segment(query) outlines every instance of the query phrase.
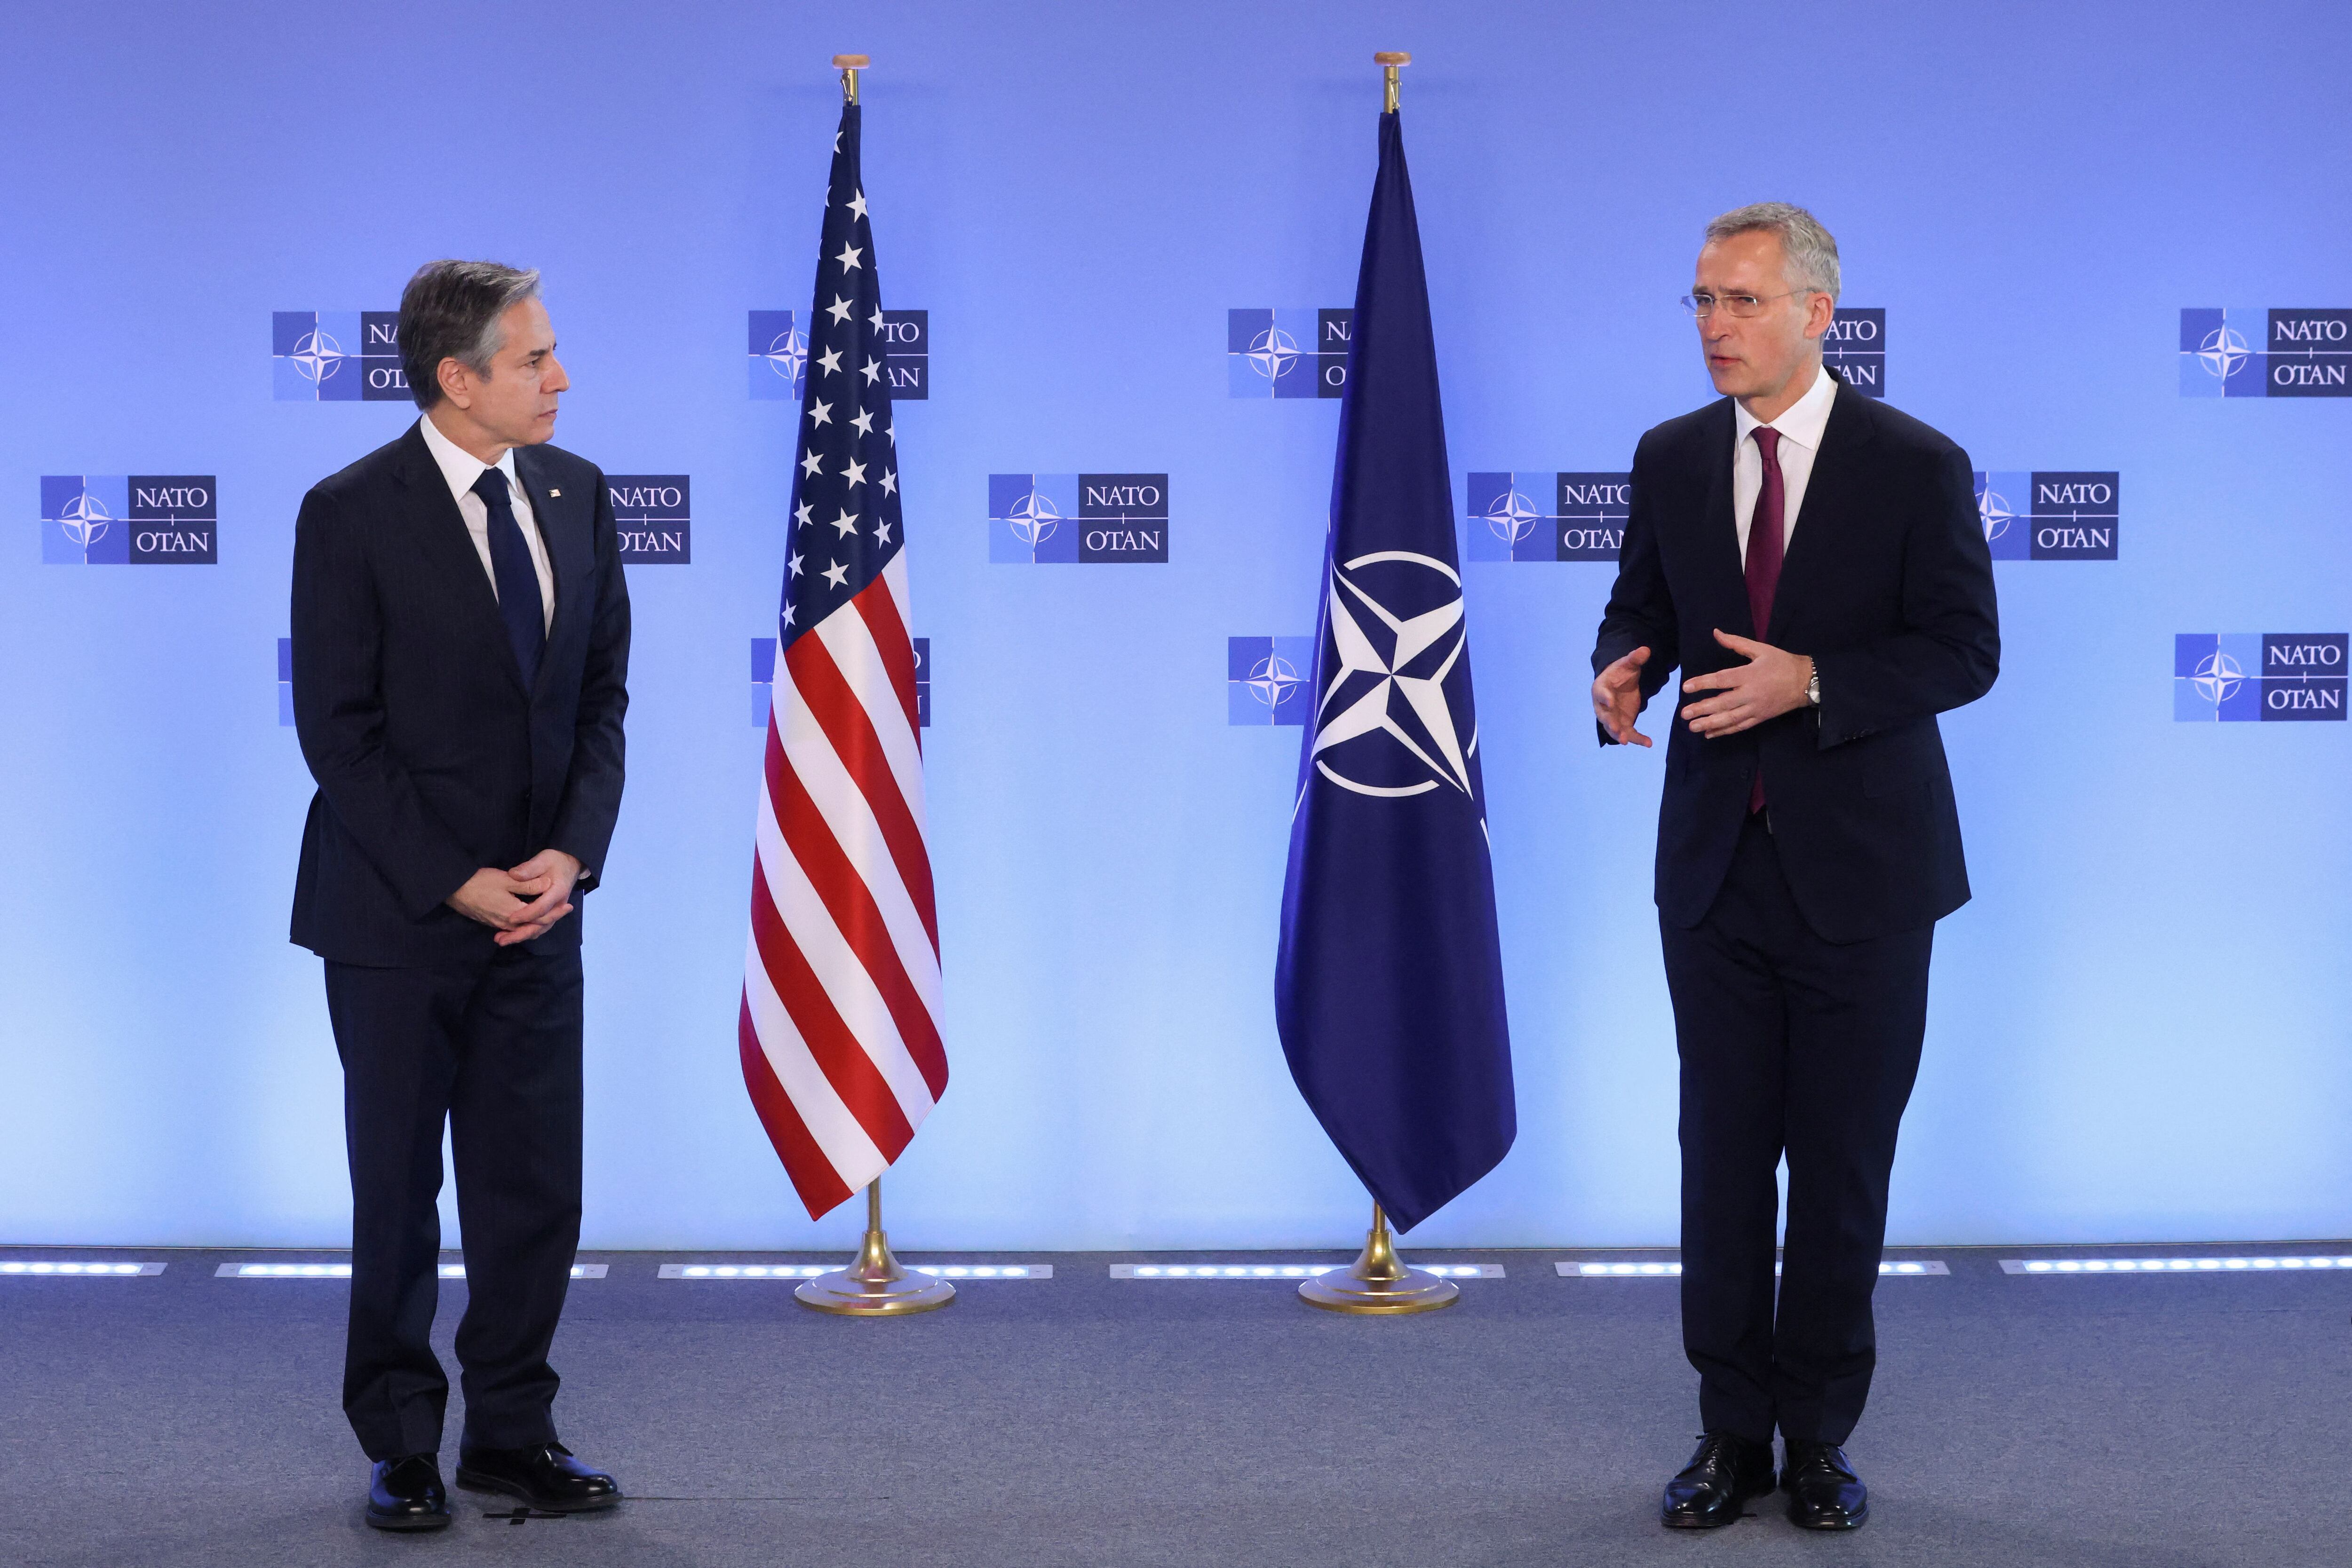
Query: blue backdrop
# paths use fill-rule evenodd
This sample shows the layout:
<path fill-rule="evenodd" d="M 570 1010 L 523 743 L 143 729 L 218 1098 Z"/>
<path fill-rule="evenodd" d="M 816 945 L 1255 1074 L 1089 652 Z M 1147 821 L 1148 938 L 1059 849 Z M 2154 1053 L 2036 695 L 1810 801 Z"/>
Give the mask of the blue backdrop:
<path fill-rule="evenodd" d="M 1409 47 L 1404 126 L 1423 225 L 1454 477 L 1626 467 L 1638 432 L 1709 395 L 1675 300 L 1701 223 L 1764 196 L 1811 205 L 1839 235 L 1849 303 L 1884 312 L 1885 391 L 1997 473 L 2108 476 L 2120 493 L 2114 560 L 2004 560 L 2005 673 L 1991 696 L 1947 722 L 1978 896 L 1940 932 L 1926 1061 L 1895 1176 L 1895 1240 L 2212 1239 L 2352 1234 L 2345 724 L 2180 723 L 2225 693 L 2210 634 L 2336 633 L 2352 623 L 2346 401 L 2183 395 L 2242 340 L 2259 373 L 2262 311 L 2352 307 L 2351 16 L 2340 5 L 56 5 L 19 16 L 0 90 L 0 1239 L 25 1241 L 339 1244 L 348 1236 L 337 1073 L 315 960 L 283 941 L 299 823 L 310 785 L 278 717 L 277 645 L 296 504 L 316 479 L 397 434 L 404 404 L 279 399 L 273 319 L 386 309 L 427 257 L 488 256 L 542 267 L 573 389 L 559 438 L 614 474 L 690 476 L 692 564 L 631 568 L 637 614 L 629 790 L 604 891 L 589 901 L 587 1240 L 600 1246 L 803 1246 L 845 1240 L 855 1216 L 808 1225 L 745 1103 L 735 1043 L 758 737 L 748 642 L 773 625 L 793 405 L 746 396 L 747 313 L 805 309 L 842 49 L 866 49 L 869 193 L 887 303 L 929 312 L 929 399 L 898 407 L 917 631 L 930 640 L 933 849 L 954 1085 L 889 1184 L 904 1245 L 1117 1247 L 1345 1244 L 1365 1200 L 1291 1086 L 1269 998 L 1297 728 L 1230 724 L 1232 638 L 1302 638 L 1312 626 L 1338 402 L 1230 395 L 1229 311 L 1348 302 L 1375 156 L 1376 47 Z M 1609 566 L 1475 560 L 1466 570 L 1522 1129 L 1515 1153 L 1414 1239 L 1453 1244 L 1670 1243 L 1675 1234 L 1675 1061 L 1648 882 L 1661 754 L 1601 753 L 1584 697 Z M 990 475 L 1166 475 L 1166 564 L 992 563 Z M 81 565 L 41 478 L 210 480 L 217 489 L 217 565 Z"/>

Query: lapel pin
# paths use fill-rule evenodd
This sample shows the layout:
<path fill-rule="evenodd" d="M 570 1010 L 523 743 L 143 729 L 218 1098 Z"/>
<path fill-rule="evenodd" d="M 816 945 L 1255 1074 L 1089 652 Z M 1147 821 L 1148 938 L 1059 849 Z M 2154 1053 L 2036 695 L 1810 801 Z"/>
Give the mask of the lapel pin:
<path fill-rule="evenodd" d="M 560 497 L 562 493 L 560 488 L 551 487 L 548 493 L 551 498 Z"/>

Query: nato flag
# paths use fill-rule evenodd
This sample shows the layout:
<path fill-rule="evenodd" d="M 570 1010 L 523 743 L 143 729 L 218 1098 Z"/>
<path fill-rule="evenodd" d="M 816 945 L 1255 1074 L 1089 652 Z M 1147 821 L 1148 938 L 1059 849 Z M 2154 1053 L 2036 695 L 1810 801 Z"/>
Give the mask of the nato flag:
<path fill-rule="evenodd" d="M 1339 442 L 1313 686 L 1317 706 L 1305 740 L 1288 856 L 1276 985 L 1277 1024 L 1294 1079 L 1330 1138 L 1399 1228 L 1410 1228 L 1475 1182 L 1507 1154 L 1517 1133 L 1512 1076 L 1452 495 L 1425 278 L 1398 114 L 1380 118 L 1380 162 L 1360 266 Z"/>

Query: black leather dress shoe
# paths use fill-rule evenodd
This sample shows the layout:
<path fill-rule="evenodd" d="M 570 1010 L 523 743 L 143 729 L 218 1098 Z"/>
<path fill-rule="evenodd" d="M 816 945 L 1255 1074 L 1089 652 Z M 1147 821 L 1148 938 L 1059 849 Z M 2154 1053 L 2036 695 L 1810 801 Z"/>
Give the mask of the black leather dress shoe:
<path fill-rule="evenodd" d="M 374 1464 L 364 1517 L 368 1526 L 386 1531 L 428 1531 L 447 1527 L 452 1518 L 435 1455 L 415 1455 Z"/>
<path fill-rule="evenodd" d="M 1787 1463 L 1780 1484 L 1790 1493 L 1789 1518 L 1801 1528 L 1827 1531 L 1856 1529 L 1869 1518 L 1867 1491 L 1839 1447 L 1824 1443 L 1807 1443 L 1791 1440 L 1787 1443 Z"/>
<path fill-rule="evenodd" d="M 1660 1521 L 1668 1527 L 1711 1528 L 1730 1523 L 1741 1517 L 1741 1503 L 1771 1491 L 1775 1486 L 1770 1443 L 1757 1443 L 1726 1432 L 1704 1434 L 1688 1465 L 1665 1485 Z"/>
<path fill-rule="evenodd" d="M 516 1449 L 460 1449 L 457 1483 L 467 1490 L 496 1492 L 520 1499 L 535 1509 L 550 1512 L 582 1512 L 611 1507 L 621 1500 L 622 1493 L 613 1477 L 583 1465 L 561 1443 L 551 1443 Z"/>

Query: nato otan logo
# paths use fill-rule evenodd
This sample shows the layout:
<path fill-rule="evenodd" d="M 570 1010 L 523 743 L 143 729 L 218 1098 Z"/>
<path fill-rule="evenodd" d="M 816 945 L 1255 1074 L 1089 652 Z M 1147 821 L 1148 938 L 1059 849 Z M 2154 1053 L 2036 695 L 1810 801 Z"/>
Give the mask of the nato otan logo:
<path fill-rule="evenodd" d="M 751 721 L 755 727 L 765 728 L 772 710 L 777 639 L 772 638 L 751 639 Z M 913 637 L 912 642 L 919 727 L 929 727 L 931 721 L 929 637 Z"/>
<path fill-rule="evenodd" d="M 1230 308 L 1228 329 L 1229 392 L 1234 398 L 1337 399 L 1345 392 L 1353 309 L 1303 308 Z"/>
<path fill-rule="evenodd" d="M 2071 560 L 2114 560 L 2118 559 L 2119 475 L 2112 471 L 1977 472 L 1974 483 L 1980 522 L 1993 559 Z"/>
<path fill-rule="evenodd" d="M 606 475 L 605 480 L 616 526 L 619 560 L 633 564 L 691 564 L 690 479 L 687 475 Z"/>
<path fill-rule="evenodd" d="M 1234 636 L 1228 638 L 1228 726 L 1304 726 L 1309 714 L 1315 640 L 1308 636 Z"/>
<path fill-rule="evenodd" d="M 43 476 L 40 479 L 40 526 L 43 564 L 69 565 L 171 564 L 217 565 L 217 506 L 215 479 L 210 476 Z"/>
<path fill-rule="evenodd" d="M 2345 721 L 2347 632 L 2328 633 L 2194 633 L 2176 635 L 2174 717 L 2180 722 L 2260 722 Z"/>
<path fill-rule="evenodd" d="M 2180 313 L 2180 392 L 2190 397 L 2352 397 L 2352 308 L 2184 308 Z"/>
<path fill-rule="evenodd" d="M 1092 473 L 1088 474 L 992 474 L 989 477 L 990 560 L 998 564 L 1079 563 L 1083 564 L 1166 563 L 1169 559 L 1169 481 L 1166 473 Z"/>
<path fill-rule="evenodd" d="M 1851 388 L 1863 396 L 1883 399 L 1885 395 L 1885 310 L 1882 308 L 1858 308 L 1839 305 L 1822 340 L 1823 364 L 1838 371 Z"/>
<path fill-rule="evenodd" d="M 1467 559 L 1477 561 L 1571 561 L 1614 562 L 1618 559 L 1630 506 L 1630 474 L 1620 472 L 1471 472 L 1466 478 Z"/>
<path fill-rule="evenodd" d="M 280 311 L 273 313 L 273 396 L 278 401 L 412 401 L 399 353 L 396 311 Z"/>
<path fill-rule="evenodd" d="M 808 346 L 805 333 L 796 329 L 794 313 L 787 310 L 752 310 L 749 312 L 750 395 L 752 400 L 803 402 Z M 883 310 L 879 333 L 886 348 L 883 372 L 887 379 L 894 402 L 929 400 L 929 310 Z"/>

